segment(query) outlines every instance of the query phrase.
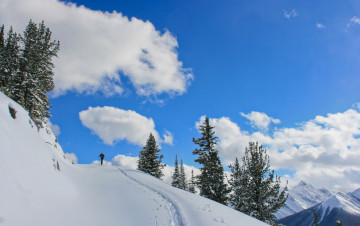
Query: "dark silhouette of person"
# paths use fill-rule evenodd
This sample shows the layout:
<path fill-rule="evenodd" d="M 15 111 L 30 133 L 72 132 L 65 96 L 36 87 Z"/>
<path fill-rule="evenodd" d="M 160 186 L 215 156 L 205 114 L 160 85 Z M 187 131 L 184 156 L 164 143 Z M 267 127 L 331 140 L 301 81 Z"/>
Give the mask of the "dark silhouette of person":
<path fill-rule="evenodd" d="M 101 165 L 103 165 L 103 161 L 105 156 L 103 153 L 102 151 L 101 154 L 98 156 L 101 157 Z"/>

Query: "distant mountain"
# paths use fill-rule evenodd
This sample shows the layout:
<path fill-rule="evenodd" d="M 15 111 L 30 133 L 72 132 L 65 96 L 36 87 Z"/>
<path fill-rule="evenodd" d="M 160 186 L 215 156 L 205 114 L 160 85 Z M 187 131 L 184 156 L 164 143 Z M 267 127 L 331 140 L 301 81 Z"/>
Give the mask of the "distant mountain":
<path fill-rule="evenodd" d="M 301 181 L 300 183 L 292 188 L 288 190 L 289 195 L 285 206 L 278 211 L 275 215 L 276 218 L 279 219 L 289 216 L 306 209 L 311 207 L 330 198 L 333 194 L 325 188 L 320 189 L 314 188 L 311 184 Z"/>
<path fill-rule="evenodd" d="M 276 222 L 288 226 L 306 226 L 313 225 L 313 209 L 315 209 L 319 219 L 319 226 L 331 225 L 335 225 L 335 222 L 339 219 L 342 225 L 351 226 L 356 226 L 360 225 L 360 189 L 358 189 L 351 193 L 345 194 L 340 192 L 332 196 L 325 201 L 313 207 L 307 209 L 295 214 L 281 219 Z"/>

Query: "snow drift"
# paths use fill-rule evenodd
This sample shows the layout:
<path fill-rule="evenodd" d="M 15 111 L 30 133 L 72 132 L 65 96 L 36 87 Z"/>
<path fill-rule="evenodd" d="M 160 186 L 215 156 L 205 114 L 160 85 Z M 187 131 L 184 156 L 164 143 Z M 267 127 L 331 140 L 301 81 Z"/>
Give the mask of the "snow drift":
<path fill-rule="evenodd" d="M 46 127 L 38 131 L 33 122 L 29 119 L 28 114 L 24 109 L 1 93 L 0 94 L 0 180 L 0 224 L 5 225 L 137 225 L 248 225 L 256 226 L 266 224 L 223 205 L 191 193 L 170 186 L 160 180 L 138 171 L 122 169 L 114 166 L 74 165 L 71 160 L 67 159 L 56 138 L 50 129 Z M 9 111 L 9 106 L 16 110 L 16 119 L 12 118 Z"/>

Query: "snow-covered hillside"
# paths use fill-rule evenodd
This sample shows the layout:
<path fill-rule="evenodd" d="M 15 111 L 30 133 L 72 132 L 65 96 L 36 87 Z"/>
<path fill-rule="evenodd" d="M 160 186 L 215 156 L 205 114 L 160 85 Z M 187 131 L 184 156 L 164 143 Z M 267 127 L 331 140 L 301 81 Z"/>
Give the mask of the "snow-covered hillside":
<path fill-rule="evenodd" d="M 74 165 L 66 158 L 54 135 L 49 128 L 42 129 L 38 132 L 36 127 L 31 122 L 26 111 L 1 93 L 0 94 L 0 204 L 0 225 L 126 225 L 198 225 L 267 225 L 259 221 L 225 206 L 191 193 L 170 186 L 160 180 L 135 170 L 127 170 L 114 166 Z M 17 111 L 15 120 L 10 116 L 9 105 Z"/>
<path fill-rule="evenodd" d="M 279 219 L 292 215 L 303 210 L 311 207 L 326 200 L 333 195 L 331 192 L 324 188 L 320 189 L 314 188 L 311 184 L 301 181 L 300 183 L 292 188 L 288 190 L 289 195 L 284 207 L 279 210 L 275 215 Z"/>

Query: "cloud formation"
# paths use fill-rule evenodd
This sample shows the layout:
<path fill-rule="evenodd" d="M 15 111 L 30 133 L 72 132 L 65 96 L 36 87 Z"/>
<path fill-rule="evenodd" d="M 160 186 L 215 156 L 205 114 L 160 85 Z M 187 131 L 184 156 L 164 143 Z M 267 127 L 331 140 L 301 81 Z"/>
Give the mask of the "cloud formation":
<path fill-rule="evenodd" d="M 285 10 L 284 11 L 284 17 L 288 19 L 293 18 L 298 16 L 298 14 L 296 10 L 294 9 L 293 8 L 290 12 Z"/>
<path fill-rule="evenodd" d="M 164 139 L 163 137 L 163 143 L 170 144 L 168 145 L 173 145 L 173 141 L 174 137 L 173 139 L 173 134 L 170 132 L 166 130 L 164 134 L 163 135 Z"/>
<path fill-rule="evenodd" d="M 247 114 L 241 112 L 240 114 L 244 117 L 250 120 L 252 127 L 257 128 L 264 131 L 267 131 L 270 124 L 271 123 L 279 124 L 280 122 L 280 120 L 279 119 L 275 119 L 271 117 L 270 117 L 266 114 L 265 113 L 252 111 L 253 112 L 251 112 Z"/>
<path fill-rule="evenodd" d="M 64 154 L 67 160 L 68 159 L 72 164 L 76 164 L 78 163 L 78 159 L 75 153 L 66 153 Z"/>
<path fill-rule="evenodd" d="M 146 144 L 146 140 L 148 139 L 150 132 L 153 134 L 158 142 L 160 141 L 159 135 L 155 128 L 155 124 L 152 118 L 148 118 L 139 114 L 134 111 L 130 110 L 125 110 L 113 107 L 104 106 L 106 107 L 90 107 L 86 110 L 80 112 L 79 115 L 81 121 L 83 125 L 91 130 L 95 134 L 103 140 L 105 144 L 112 145 L 116 141 L 126 140 L 131 143 L 142 146 Z"/>
<path fill-rule="evenodd" d="M 219 139 L 217 147 L 225 165 L 233 162 L 236 157 L 241 158 L 249 141 L 257 141 L 267 149 L 270 156 L 272 169 L 285 169 L 295 171 L 293 178 L 289 178 L 295 183 L 301 180 L 305 180 L 319 187 L 324 186 L 333 190 L 343 189 L 345 191 L 350 191 L 360 187 L 360 166 L 357 161 L 360 157 L 360 112 L 354 109 L 350 109 L 342 113 L 330 114 L 326 116 L 317 116 L 313 119 L 302 123 L 298 126 L 294 128 L 285 128 L 277 129 L 270 134 L 259 131 L 252 133 L 246 131 L 242 131 L 238 125 L 229 118 L 226 117 L 210 119 L 211 124 L 215 127 L 215 134 Z"/>
<path fill-rule="evenodd" d="M 48 127 L 52 130 L 53 134 L 57 137 L 61 134 L 61 131 L 59 126 L 55 124 L 52 124 L 50 120 L 46 120 L 48 121 L 46 123 Z"/>
<path fill-rule="evenodd" d="M 61 47 L 58 58 L 54 60 L 55 66 L 55 88 L 54 95 L 60 95 L 70 90 L 82 93 L 92 93 L 100 91 L 107 95 L 122 94 L 124 90 L 120 74 L 127 76 L 139 95 L 146 96 L 163 93 L 180 94 L 184 93 L 192 77 L 191 71 L 183 68 L 182 62 L 178 60 L 177 48 L 178 44 L 176 39 L 169 31 L 161 32 L 157 30 L 151 22 L 127 17 L 118 12 L 108 12 L 96 11 L 70 3 L 66 3 L 55 0 L 2 0 L 0 6 L 0 21 L 8 27 L 12 25 L 17 32 L 22 32 L 30 19 L 36 22 L 44 21 L 53 33 L 53 38 L 61 41 Z"/>
<path fill-rule="evenodd" d="M 353 24 L 360 24 L 360 18 L 359 18 L 355 16 L 349 21 Z"/>

